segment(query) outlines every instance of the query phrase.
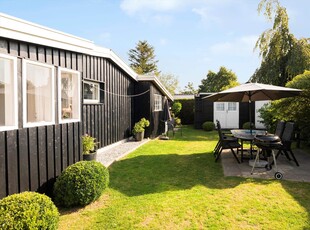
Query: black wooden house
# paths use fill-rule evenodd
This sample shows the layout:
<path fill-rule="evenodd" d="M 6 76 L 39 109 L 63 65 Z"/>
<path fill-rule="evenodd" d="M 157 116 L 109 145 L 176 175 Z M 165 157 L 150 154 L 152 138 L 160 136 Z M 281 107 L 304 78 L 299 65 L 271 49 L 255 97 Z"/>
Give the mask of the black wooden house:
<path fill-rule="evenodd" d="M 159 132 L 160 111 L 153 112 L 154 97 L 159 94 L 163 99 L 166 95 L 172 101 L 171 96 L 157 80 L 140 79 L 134 71 L 111 50 L 96 46 L 93 42 L 0 13 L 0 199 L 10 194 L 31 190 L 45 192 L 49 191 L 55 179 L 65 168 L 74 163 L 81 160 L 82 154 L 81 136 L 86 133 L 96 138 L 99 143 L 99 148 L 115 143 L 129 137 L 134 123 L 142 116 L 151 119 L 152 125 L 148 130 L 150 137 L 155 137 Z M 133 96 L 144 92 L 141 97 Z"/>

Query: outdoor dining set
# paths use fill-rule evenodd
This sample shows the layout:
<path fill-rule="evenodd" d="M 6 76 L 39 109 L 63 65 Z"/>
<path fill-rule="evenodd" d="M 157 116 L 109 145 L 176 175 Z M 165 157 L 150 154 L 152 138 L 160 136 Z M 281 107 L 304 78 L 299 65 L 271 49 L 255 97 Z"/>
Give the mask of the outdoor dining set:
<path fill-rule="evenodd" d="M 291 148 L 292 140 L 293 142 L 294 127 L 294 123 L 290 122 L 278 121 L 274 135 L 264 130 L 240 129 L 234 129 L 229 132 L 226 132 L 222 130 L 220 122 L 217 119 L 216 123 L 219 137 L 219 140 L 214 150 L 215 162 L 219 159 L 223 150 L 225 149 L 229 149 L 238 163 L 244 162 L 245 160 L 249 160 L 249 165 L 252 166 L 251 175 L 253 172 L 255 167 L 265 167 L 267 171 L 271 169 L 273 164 L 275 165 L 275 179 L 282 179 L 283 175 L 277 168 L 277 159 L 280 155 L 284 155 L 289 161 L 293 160 L 297 166 L 300 166 Z M 244 148 L 244 144 L 246 142 L 250 143 L 248 149 Z M 240 161 L 238 156 L 240 152 Z"/>
<path fill-rule="evenodd" d="M 249 130 L 239 129 L 230 130 L 229 134 L 223 132 L 219 121 L 216 122 L 217 128 L 219 135 L 219 140 L 214 150 L 214 154 L 217 162 L 221 154 L 223 149 L 229 149 L 238 163 L 243 162 L 246 157 L 250 159 L 249 163 L 252 167 L 251 175 L 253 172 L 254 168 L 259 166 L 263 163 L 267 170 L 271 169 L 273 164 L 275 165 L 275 179 L 282 179 L 283 175 L 277 169 L 276 159 L 278 158 L 280 154 L 284 154 L 288 160 L 293 159 L 297 166 L 300 166 L 291 148 L 292 139 L 294 130 L 294 123 L 279 121 L 274 134 L 267 133 L 265 130 L 252 130 L 251 109 L 249 109 L 249 120 L 250 128 Z M 257 83 L 246 83 L 203 98 L 209 101 L 236 102 L 248 102 L 250 108 L 252 101 L 273 100 L 277 100 L 282 98 L 298 96 L 301 92 L 301 90 L 297 89 Z M 249 151 L 244 149 L 244 143 L 249 141 L 250 145 Z M 272 161 L 261 161 L 261 158 L 270 160 L 268 159 L 272 157 Z M 245 151 L 250 153 L 248 157 L 244 155 Z M 240 161 L 237 155 L 240 153 Z M 253 149 L 255 145 L 257 149 Z M 238 149 L 235 153 L 234 149 Z"/>

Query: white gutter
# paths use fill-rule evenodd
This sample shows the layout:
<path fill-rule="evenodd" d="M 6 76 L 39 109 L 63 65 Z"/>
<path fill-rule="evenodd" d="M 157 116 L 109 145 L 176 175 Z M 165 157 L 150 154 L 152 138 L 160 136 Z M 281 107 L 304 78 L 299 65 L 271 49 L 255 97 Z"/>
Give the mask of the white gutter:
<path fill-rule="evenodd" d="M 120 58 L 110 49 L 105 48 L 101 47 L 95 45 L 94 42 L 89 40 L 65 33 L 46 27 L 33 23 L 11 16 L 1 13 L 0 14 L 0 36 L 16 40 L 53 47 L 85 54 L 95 56 L 109 58 L 118 65 L 130 76 L 135 80 L 137 79 L 137 74 Z"/>

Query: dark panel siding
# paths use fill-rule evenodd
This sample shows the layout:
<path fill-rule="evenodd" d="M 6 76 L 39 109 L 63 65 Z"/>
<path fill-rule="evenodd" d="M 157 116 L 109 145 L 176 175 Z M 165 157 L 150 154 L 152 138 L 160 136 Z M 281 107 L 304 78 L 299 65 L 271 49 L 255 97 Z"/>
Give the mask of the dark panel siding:
<path fill-rule="evenodd" d="M 6 143 L 5 132 L 0 132 L 0 198 L 1 198 L 7 195 L 7 174 L 6 153 Z"/>
<path fill-rule="evenodd" d="M 250 106 L 248 102 L 243 102 L 239 103 L 239 128 L 243 128 L 242 127 L 245 122 L 249 122 L 249 110 Z M 252 123 L 255 123 L 255 102 L 252 102 L 251 105 L 251 117 Z"/>
<path fill-rule="evenodd" d="M 150 91 L 144 94 L 141 93 L 143 93 L 150 89 L 151 86 L 149 82 L 140 82 L 136 85 L 135 90 L 135 94 L 142 94 L 138 97 L 135 97 L 134 102 L 134 123 L 138 122 L 141 118 L 145 118 L 150 121 L 151 117 Z M 145 129 L 145 137 L 149 137 L 151 134 L 150 130 L 152 129 L 149 127 Z"/>
<path fill-rule="evenodd" d="M 52 187 L 52 181 L 69 165 L 81 159 L 81 143 L 80 139 L 81 133 L 81 122 L 54 125 L 29 128 L 23 128 L 22 112 L 22 58 L 29 59 L 40 62 L 74 69 L 82 69 L 82 55 L 52 48 L 7 39 L 0 37 L 0 52 L 6 54 L 18 57 L 17 64 L 18 85 L 19 129 L 15 130 L 0 132 L 0 198 L 16 192 L 20 192 L 28 190 L 44 192 Z"/>
<path fill-rule="evenodd" d="M 83 73 L 87 73 L 83 78 L 89 80 L 99 83 L 102 87 L 103 93 L 102 92 L 103 100 L 101 103 L 93 104 L 83 104 L 82 112 L 83 116 L 83 127 L 82 134 L 86 133 L 96 138 L 99 143 L 98 147 L 100 148 L 129 137 L 129 131 L 132 126 L 132 116 L 131 118 L 132 110 L 131 105 L 133 99 L 127 96 L 134 94 L 134 88 L 135 82 L 114 63 L 107 59 L 98 57 L 91 57 L 83 54 Z"/>
<path fill-rule="evenodd" d="M 163 96 L 162 94 L 153 83 L 149 82 L 139 82 L 136 87 L 135 92 L 135 94 L 140 94 L 145 92 L 149 90 L 150 91 L 136 98 L 135 99 L 135 106 L 134 104 L 135 109 L 134 111 L 135 113 L 134 118 L 135 116 L 134 122 L 140 121 L 139 120 L 144 117 L 150 121 L 150 125 L 149 127 L 145 129 L 145 137 L 149 137 L 154 138 L 163 133 L 164 131 L 163 112 L 161 111 L 155 111 L 154 94 L 158 94 Z M 162 102 L 164 107 L 164 99 Z"/>
<path fill-rule="evenodd" d="M 206 121 L 213 121 L 214 117 L 213 102 L 210 102 L 206 100 L 204 100 L 201 98 L 205 96 L 201 96 L 199 97 L 195 97 L 195 104 L 194 123 L 194 127 L 197 129 L 202 129 L 202 124 Z"/>

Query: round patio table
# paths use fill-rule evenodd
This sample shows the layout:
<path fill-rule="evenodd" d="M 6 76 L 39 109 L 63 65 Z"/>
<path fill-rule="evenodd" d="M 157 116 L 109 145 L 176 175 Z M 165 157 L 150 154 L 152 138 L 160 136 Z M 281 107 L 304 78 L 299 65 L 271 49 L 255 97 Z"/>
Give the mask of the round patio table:
<path fill-rule="evenodd" d="M 252 160 L 253 156 L 253 141 L 256 135 L 265 135 L 268 133 L 264 130 L 258 130 L 240 129 L 234 129 L 232 130 L 231 131 L 232 135 L 237 138 L 241 141 L 241 162 L 243 162 L 244 158 L 243 151 L 244 153 L 243 144 L 245 142 L 250 142 L 250 157 Z"/>

